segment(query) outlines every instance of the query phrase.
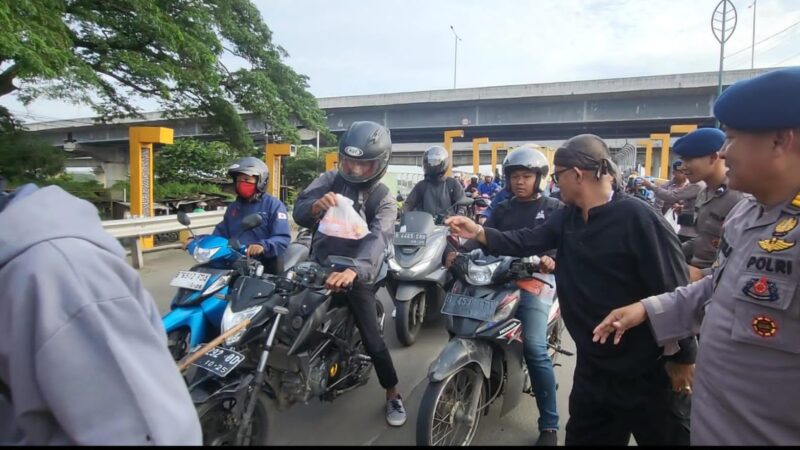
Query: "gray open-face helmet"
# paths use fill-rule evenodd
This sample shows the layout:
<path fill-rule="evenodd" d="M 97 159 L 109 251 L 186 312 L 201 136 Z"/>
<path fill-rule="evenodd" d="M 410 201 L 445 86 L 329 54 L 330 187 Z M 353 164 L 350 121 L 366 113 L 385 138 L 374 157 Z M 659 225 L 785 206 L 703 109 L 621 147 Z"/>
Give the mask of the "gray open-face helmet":
<path fill-rule="evenodd" d="M 266 188 L 269 177 L 269 171 L 265 162 L 255 157 L 244 157 L 237 160 L 228 167 L 228 174 L 235 182 L 237 174 L 244 174 L 257 177 L 256 190 L 260 193 L 264 193 Z"/>

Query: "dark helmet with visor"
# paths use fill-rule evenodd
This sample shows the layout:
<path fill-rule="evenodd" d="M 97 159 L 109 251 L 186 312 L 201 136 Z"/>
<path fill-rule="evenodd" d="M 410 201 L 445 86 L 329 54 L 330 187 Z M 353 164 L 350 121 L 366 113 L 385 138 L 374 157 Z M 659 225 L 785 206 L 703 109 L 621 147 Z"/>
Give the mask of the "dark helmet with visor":
<path fill-rule="evenodd" d="M 349 128 L 340 139 L 339 150 L 338 172 L 346 182 L 356 185 L 364 185 L 374 183 L 381 179 L 386 172 L 391 154 L 392 145 L 389 129 L 377 123 L 366 121 L 359 121 L 351 124 Z"/>

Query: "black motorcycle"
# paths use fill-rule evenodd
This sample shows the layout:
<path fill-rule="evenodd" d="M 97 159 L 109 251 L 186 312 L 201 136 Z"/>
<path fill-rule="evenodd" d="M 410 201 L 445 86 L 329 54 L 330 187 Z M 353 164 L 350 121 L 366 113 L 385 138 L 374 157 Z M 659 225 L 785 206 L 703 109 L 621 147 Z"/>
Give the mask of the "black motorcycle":
<path fill-rule="evenodd" d="M 223 334 L 248 319 L 251 324 L 227 338 L 224 344 L 211 350 L 195 363 L 194 374 L 189 377 L 189 390 L 198 410 L 205 445 L 266 445 L 268 438 L 267 402 L 271 400 L 280 411 L 297 402 L 306 402 L 314 397 L 330 402 L 344 393 L 367 383 L 372 367 L 354 319 L 346 304 L 324 287 L 328 274 L 355 266 L 353 259 L 331 256 L 323 266 L 312 261 L 299 263 L 280 276 L 242 277 L 236 280 L 229 294 L 229 304 L 222 321 Z M 384 322 L 384 312 L 380 301 L 376 299 L 376 312 L 382 334 Z"/>
<path fill-rule="evenodd" d="M 452 269 L 458 280 L 446 297 L 441 312 L 447 316 L 447 327 L 451 338 L 429 369 L 429 383 L 423 396 L 418 416 L 416 434 L 417 445 L 431 446 L 448 445 L 469 445 L 475 436 L 481 416 L 488 413 L 488 406 L 502 396 L 501 417 L 518 405 L 524 393 L 532 394 L 528 372 L 523 355 L 522 323 L 515 317 L 520 298 L 520 288 L 539 296 L 552 296 L 554 301 L 549 314 L 547 332 L 550 355 L 555 363 L 558 353 L 572 355 L 561 348 L 562 323 L 552 275 L 536 274 L 539 258 L 487 257 L 477 250 L 469 253 L 459 253 L 456 257 Z"/>

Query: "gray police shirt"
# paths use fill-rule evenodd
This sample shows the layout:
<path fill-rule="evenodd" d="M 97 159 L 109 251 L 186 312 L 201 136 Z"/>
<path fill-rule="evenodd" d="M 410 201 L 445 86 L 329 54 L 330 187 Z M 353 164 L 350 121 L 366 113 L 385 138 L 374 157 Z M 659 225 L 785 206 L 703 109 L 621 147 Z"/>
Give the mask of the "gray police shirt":
<path fill-rule="evenodd" d="M 800 197 L 795 198 L 775 207 L 765 208 L 753 199 L 745 199 L 731 211 L 724 227 L 724 234 L 712 273 L 699 281 L 675 291 L 643 300 L 652 330 L 658 342 L 663 343 L 698 333 L 702 335 L 697 357 L 692 404 L 691 445 L 788 445 L 800 443 L 800 415 L 797 410 L 800 400 L 800 294 L 796 269 L 800 271 Z"/>

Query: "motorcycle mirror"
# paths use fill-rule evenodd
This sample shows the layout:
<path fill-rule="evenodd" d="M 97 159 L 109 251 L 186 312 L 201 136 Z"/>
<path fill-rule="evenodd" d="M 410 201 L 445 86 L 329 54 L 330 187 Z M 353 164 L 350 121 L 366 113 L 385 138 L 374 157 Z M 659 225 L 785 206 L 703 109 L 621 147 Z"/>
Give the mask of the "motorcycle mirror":
<path fill-rule="evenodd" d="M 457 201 L 454 206 L 468 206 L 472 205 L 475 201 L 475 200 L 469 197 L 463 197 Z"/>
<path fill-rule="evenodd" d="M 262 225 L 263 221 L 262 216 L 258 213 L 254 213 L 245 217 L 242 221 L 242 231 L 248 231 L 258 227 Z"/>
<path fill-rule="evenodd" d="M 480 198 L 474 201 L 474 205 L 481 207 L 488 207 L 489 205 L 489 203 L 484 199 Z"/>
<path fill-rule="evenodd" d="M 185 226 L 190 226 L 191 221 L 188 215 L 188 214 L 183 211 L 179 211 L 177 214 L 177 219 L 179 223 Z"/>

